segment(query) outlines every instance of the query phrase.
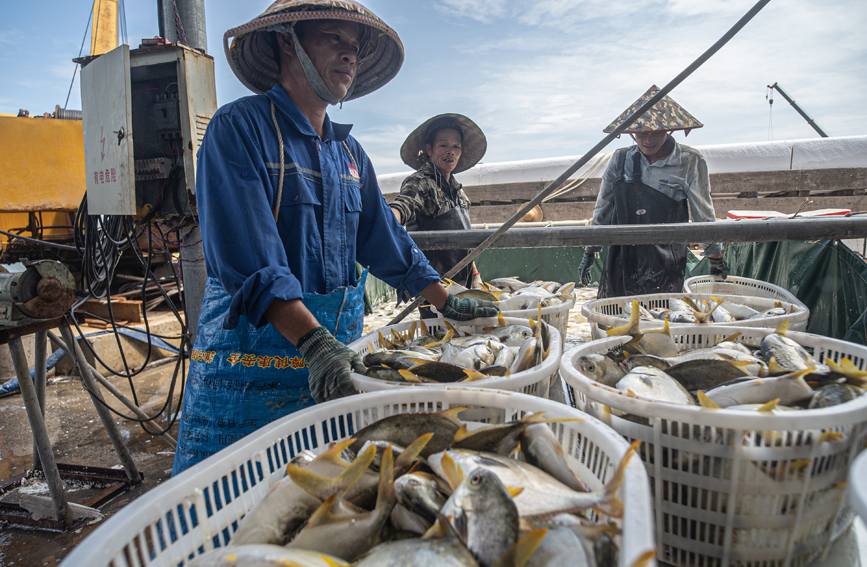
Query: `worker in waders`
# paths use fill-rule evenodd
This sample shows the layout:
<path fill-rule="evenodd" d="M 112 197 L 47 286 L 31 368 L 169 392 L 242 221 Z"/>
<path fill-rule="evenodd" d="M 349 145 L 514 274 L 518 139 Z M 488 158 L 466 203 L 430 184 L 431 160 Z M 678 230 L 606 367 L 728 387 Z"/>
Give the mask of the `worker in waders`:
<path fill-rule="evenodd" d="M 669 97 L 665 96 L 624 132 L 632 135 L 636 145 L 615 151 L 604 173 L 591 225 L 638 225 L 689 222 L 715 222 L 707 164 L 698 150 L 677 143 L 671 133 L 678 130 L 688 131 L 704 126 Z M 657 293 L 676 293 L 682 291 L 685 274 L 687 254 L 687 244 L 663 245 L 609 246 L 600 281 L 598 298 L 615 297 Z M 722 255 L 721 244 L 703 244 L 703 255 L 709 258 L 710 274 L 726 279 L 728 267 Z M 587 246 L 579 269 L 582 283 L 587 286 L 591 280 L 591 267 L 602 246 Z M 651 98 L 659 89 L 653 85 L 646 93 L 604 130 L 608 134 Z"/>
<path fill-rule="evenodd" d="M 482 131 L 471 119 L 459 114 L 442 114 L 427 120 L 413 131 L 403 143 L 400 153 L 402 161 L 416 170 L 402 182 L 400 193 L 389 204 L 398 220 L 410 231 L 471 230 L 471 225 L 469 213 L 470 201 L 454 175 L 472 167 L 480 161 L 486 150 L 486 139 Z M 434 269 L 443 276 L 471 251 L 468 250 L 424 250 L 425 254 Z M 481 289 L 482 279 L 473 261 L 450 279 L 467 288 Z"/>
<path fill-rule="evenodd" d="M 449 318 L 466 320 L 498 313 L 493 303 L 452 297 L 439 282 L 439 276 L 395 219 L 382 196 L 369 157 L 349 133 L 351 126 L 331 122 L 326 106 L 357 98 L 380 88 L 397 74 L 404 58 L 403 47 L 396 33 L 364 6 L 351 0 L 279 0 L 258 18 L 225 34 L 224 47 L 235 76 L 258 95 L 240 99 L 221 108 L 209 123 L 198 158 L 196 195 L 208 276 L 184 399 L 173 475 L 180 472 L 266 424 L 312 404 L 356 393 L 349 371 L 364 371 L 360 357 L 344 345 L 358 338 L 362 330 L 364 275 L 356 282 L 356 260 L 397 290 L 401 300 L 420 294 Z"/>

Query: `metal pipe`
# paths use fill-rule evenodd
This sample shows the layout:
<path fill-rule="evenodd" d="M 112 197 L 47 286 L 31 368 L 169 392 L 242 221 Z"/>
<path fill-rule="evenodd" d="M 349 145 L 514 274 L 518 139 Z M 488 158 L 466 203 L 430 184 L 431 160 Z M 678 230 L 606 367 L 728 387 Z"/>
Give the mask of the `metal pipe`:
<path fill-rule="evenodd" d="M 193 48 L 207 52 L 207 37 L 205 21 L 205 13 L 204 0 L 158 0 L 157 4 L 160 35 L 173 43 L 181 42 Z"/>
<path fill-rule="evenodd" d="M 84 364 L 92 377 L 105 387 L 119 400 L 138 416 L 143 419 L 149 419 L 151 418 L 113 385 L 110 381 L 101 375 L 96 368 L 91 365 L 85 359 Z M 49 332 L 49 338 L 71 358 L 75 358 L 70 352 L 68 346 L 51 332 Z M 161 436 L 173 449 L 177 446 L 175 439 L 167 433 L 163 433 Z"/>
<path fill-rule="evenodd" d="M 186 319 L 185 323 L 190 339 L 188 348 L 192 349 L 195 344 L 198 318 L 203 300 L 207 277 L 201 231 L 197 222 L 192 229 L 183 237 L 183 244 L 181 250 L 181 266 L 183 282 L 183 302 Z"/>
<path fill-rule="evenodd" d="M 66 344 L 71 346 L 75 355 L 74 360 L 79 368 L 81 378 L 92 398 L 98 398 L 92 400 L 100 419 L 107 434 L 131 484 L 138 484 L 141 480 L 141 476 L 127 448 L 124 444 L 111 413 L 100 401 L 105 402 L 97 383 L 87 369 L 87 362 L 79 345 L 74 339 L 71 329 L 68 325 L 63 325 L 60 330 Z"/>
<path fill-rule="evenodd" d="M 34 334 L 35 345 L 34 352 L 34 366 L 35 370 L 34 379 L 34 384 L 40 408 L 41 415 L 44 422 L 45 408 L 46 404 L 45 400 L 47 381 L 47 339 L 45 331 L 41 331 Z M 33 440 L 33 470 L 39 470 L 41 466 L 35 434 Z"/>
<path fill-rule="evenodd" d="M 759 0 L 735 25 L 714 44 L 678 75 L 674 78 L 609 134 L 605 137 L 531 200 L 513 216 L 442 277 L 447 278 L 452 277 L 488 248 L 503 234 L 537 205 L 566 182 L 572 175 L 592 159 L 606 146 L 630 126 L 720 49 L 762 9 L 771 0 Z M 401 321 L 423 302 L 423 298 L 419 297 L 392 320 L 389 325 L 395 324 Z"/>
<path fill-rule="evenodd" d="M 30 375 L 29 366 L 20 337 L 12 337 L 8 343 L 31 429 L 35 437 L 40 460 L 43 465 L 43 472 L 55 510 L 56 519 L 67 526 L 71 521 L 71 516 L 62 481 L 53 453 L 47 431 L 41 411 L 36 390 Z"/>
<path fill-rule="evenodd" d="M 808 123 L 821 137 L 829 137 L 829 135 L 816 123 L 814 119 L 803 110 L 776 82 L 772 85 L 768 85 L 768 89 L 776 89 L 783 97 Z"/>
<path fill-rule="evenodd" d="M 151 419 L 151 416 L 148 415 L 130 400 L 107 379 L 99 373 L 97 369 L 91 365 L 85 360 L 83 364 L 92 377 L 106 388 L 119 400 L 128 408 L 140 418 L 145 419 Z M 54 343 L 73 359 L 75 358 L 70 351 L 68 346 L 52 333 L 48 333 Z M 178 443 L 172 436 L 164 432 L 161 436 L 174 450 Z"/>
<path fill-rule="evenodd" d="M 584 220 L 545 221 L 531 222 L 523 222 L 519 224 L 519 228 L 553 227 L 572 226 L 585 226 L 589 225 L 590 219 Z M 471 229 L 495 229 L 500 227 L 504 223 L 471 223 Z"/>
<path fill-rule="evenodd" d="M 492 244 L 490 248 L 525 248 L 578 246 L 668 244 L 698 242 L 750 242 L 823 240 L 861 238 L 867 237 L 867 215 L 842 218 L 726 221 L 707 223 L 681 223 L 650 225 L 622 225 L 537 228 L 519 228 L 511 230 Z M 469 249 L 488 239 L 496 232 L 492 229 L 487 230 L 410 232 L 410 236 L 419 248 L 430 250 L 455 249 Z"/>

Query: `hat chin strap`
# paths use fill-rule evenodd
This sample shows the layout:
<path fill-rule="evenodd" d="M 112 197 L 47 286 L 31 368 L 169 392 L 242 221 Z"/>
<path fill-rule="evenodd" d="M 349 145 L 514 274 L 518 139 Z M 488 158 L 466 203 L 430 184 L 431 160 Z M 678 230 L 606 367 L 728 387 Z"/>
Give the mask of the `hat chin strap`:
<path fill-rule="evenodd" d="M 343 98 L 336 97 L 325 84 L 321 76 L 306 52 L 301 45 L 293 26 L 288 26 L 287 32 L 292 38 L 297 57 L 311 88 L 318 98 L 324 102 L 334 105 L 340 104 L 352 94 L 356 83 L 354 78 L 346 94 Z M 356 74 L 361 69 L 359 64 Z"/>

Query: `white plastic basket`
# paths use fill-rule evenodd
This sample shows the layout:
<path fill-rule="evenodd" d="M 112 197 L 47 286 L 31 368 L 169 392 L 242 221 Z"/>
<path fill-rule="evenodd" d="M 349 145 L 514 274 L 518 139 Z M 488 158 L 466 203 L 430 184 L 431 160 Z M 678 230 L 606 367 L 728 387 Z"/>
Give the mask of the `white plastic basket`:
<path fill-rule="evenodd" d="M 571 299 L 560 305 L 547 307 L 543 307 L 541 311 L 542 318 L 545 322 L 554 327 L 560 332 L 561 349 L 565 346 L 565 340 L 567 332 L 570 311 L 575 304 L 575 299 Z M 538 308 L 536 309 L 531 309 L 507 311 L 502 311 L 504 317 L 520 318 L 525 320 L 531 318 L 535 320 L 538 316 Z"/>
<path fill-rule="evenodd" d="M 746 296 L 768 298 L 791 303 L 807 309 L 806 305 L 793 294 L 782 287 L 760 280 L 735 276 L 729 276 L 724 280 L 714 276 L 698 276 L 687 279 L 684 283 L 684 293 L 690 293 L 711 294 L 717 296 Z"/>
<path fill-rule="evenodd" d="M 597 420 L 565 405 L 521 394 L 491 390 L 440 387 L 435 389 L 419 389 L 379 392 L 345 398 L 315 406 L 287 416 L 251 434 L 138 498 L 108 520 L 77 546 L 61 565 L 65 567 L 122 567 L 144 565 L 155 567 L 181 567 L 192 557 L 228 543 L 238 521 L 267 494 L 271 486 L 282 476 L 286 464 L 298 452 L 305 449 L 320 453 L 329 442 L 347 439 L 357 429 L 388 416 L 402 413 L 440 411 L 449 407 L 472 406 L 461 418 L 490 422 L 503 422 L 518 419 L 528 412 L 545 412 L 548 417 L 576 417 L 584 420 L 556 424 L 554 430 L 574 471 L 594 491 L 602 488 L 629 446 L 620 436 Z M 626 567 L 653 547 L 650 495 L 647 474 L 636 457 L 627 466 L 624 482 L 618 493 L 625 509 L 624 518 L 616 522 L 622 529 L 619 566 Z"/>
<path fill-rule="evenodd" d="M 854 457 L 867 441 L 867 396 L 833 407 L 770 415 L 732 410 L 712 410 L 640 399 L 601 384 L 582 374 L 575 363 L 584 354 L 607 352 L 612 347 L 628 341 L 630 337 L 613 337 L 584 344 L 567 352 L 560 365 L 568 396 L 578 408 L 601 417 L 628 440 L 643 440 L 641 451 L 653 486 L 658 558 L 673 565 L 801 567 L 823 554 L 852 521 L 854 515 L 841 484 Z M 747 344 L 758 344 L 772 329 L 712 325 L 671 328 L 676 342 L 689 349 L 709 346 L 734 332 L 742 333 L 738 340 Z M 817 360 L 849 358 L 862 370 L 867 366 L 867 347 L 805 333 L 789 332 L 785 335 L 806 347 Z M 771 447 L 757 431 L 779 431 L 783 443 Z M 843 438 L 819 443 L 813 442 L 823 429 L 843 433 Z M 794 461 L 802 464 L 811 459 L 806 469 L 788 466 Z M 625 419 L 612 414 L 638 416 Z"/>
<path fill-rule="evenodd" d="M 629 318 L 623 310 L 624 303 L 636 300 L 645 308 L 669 308 L 669 299 L 681 299 L 686 296 L 696 301 L 705 300 L 715 304 L 711 297 L 719 297 L 714 294 L 678 293 L 676 294 L 653 294 L 599 299 L 585 303 L 581 309 L 582 313 L 591 324 L 591 336 L 594 340 L 607 337 L 605 330 L 627 324 Z M 789 321 L 788 329 L 796 331 L 806 330 L 810 311 L 804 306 L 783 301 L 781 302 L 788 314 L 780 316 L 713 324 L 728 326 L 757 327 L 774 329 L 785 320 Z M 760 312 L 776 306 L 781 301 L 773 299 L 744 296 L 732 296 L 729 300 L 753 308 Z M 663 328 L 664 320 L 641 320 L 640 325 L 642 329 Z M 690 327 L 695 324 L 679 323 L 670 323 L 671 327 Z"/>
<path fill-rule="evenodd" d="M 520 392 L 546 398 L 552 381 L 558 379 L 558 371 L 562 350 L 560 335 L 553 325 L 551 331 L 551 345 L 549 354 L 539 366 L 506 377 L 494 377 L 473 382 L 459 383 L 463 387 L 496 389 Z M 414 322 L 404 322 L 374 331 L 347 346 L 363 357 L 370 352 L 380 349 L 378 343 L 380 331 L 387 340 L 393 336 L 392 331 L 407 332 L 412 326 Z M 362 392 L 412 388 L 417 387 L 426 388 L 442 386 L 439 384 L 390 382 L 353 373 L 351 377 L 356 388 Z M 482 334 L 484 326 L 495 326 L 499 324 L 496 318 L 483 318 L 467 322 L 448 321 L 458 330 Z M 445 331 L 444 319 L 424 319 L 425 325 L 431 330 Z M 527 325 L 527 319 L 505 318 L 506 325 Z M 416 336 L 421 333 L 417 325 Z"/>
<path fill-rule="evenodd" d="M 862 451 L 851 467 L 849 474 L 849 480 L 850 502 L 855 511 L 861 518 L 865 522 L 867 522 L 867 451 Z"/>

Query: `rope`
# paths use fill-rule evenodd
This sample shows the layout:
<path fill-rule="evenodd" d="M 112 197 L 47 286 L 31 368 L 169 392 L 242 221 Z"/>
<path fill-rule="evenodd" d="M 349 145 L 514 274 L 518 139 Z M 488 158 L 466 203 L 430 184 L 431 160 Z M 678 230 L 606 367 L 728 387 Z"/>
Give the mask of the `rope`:
<path fill-rule="evenodd" d="M 80 58 L 83 51 L 83 47 L 87 37 L 87 32 L 90 26 L 91 21 L 93 14 L 93 6 L 91 6 L 91 11 L 87 21 L 78 57 Z M 63 109 L 67 108 L 68 103 L 79 65 L 76 63 L 74 70 L 73 75 L 67 96 L 66 100 L 64 104 Z"/>
<path fill-rule="evenodd" d="M 284 178 L 284 145 L 281 131 L 276 116 L 275 104 L 271 101 L 271 116 L 276 132 L 279 150 L 279 163 L 278 188 L 275 206 L 273 210 L 273 215 L 276 224 L 279 215 L 279 211 L 282 197 Z"/>
<path fill-rule="evenodd" d="M 177 4 L 176 0 L 172 0 L 174 9 L 176 29 L 176 34 L 179 40 L 186 44 L 187 44 L 187 40 Z"/>

